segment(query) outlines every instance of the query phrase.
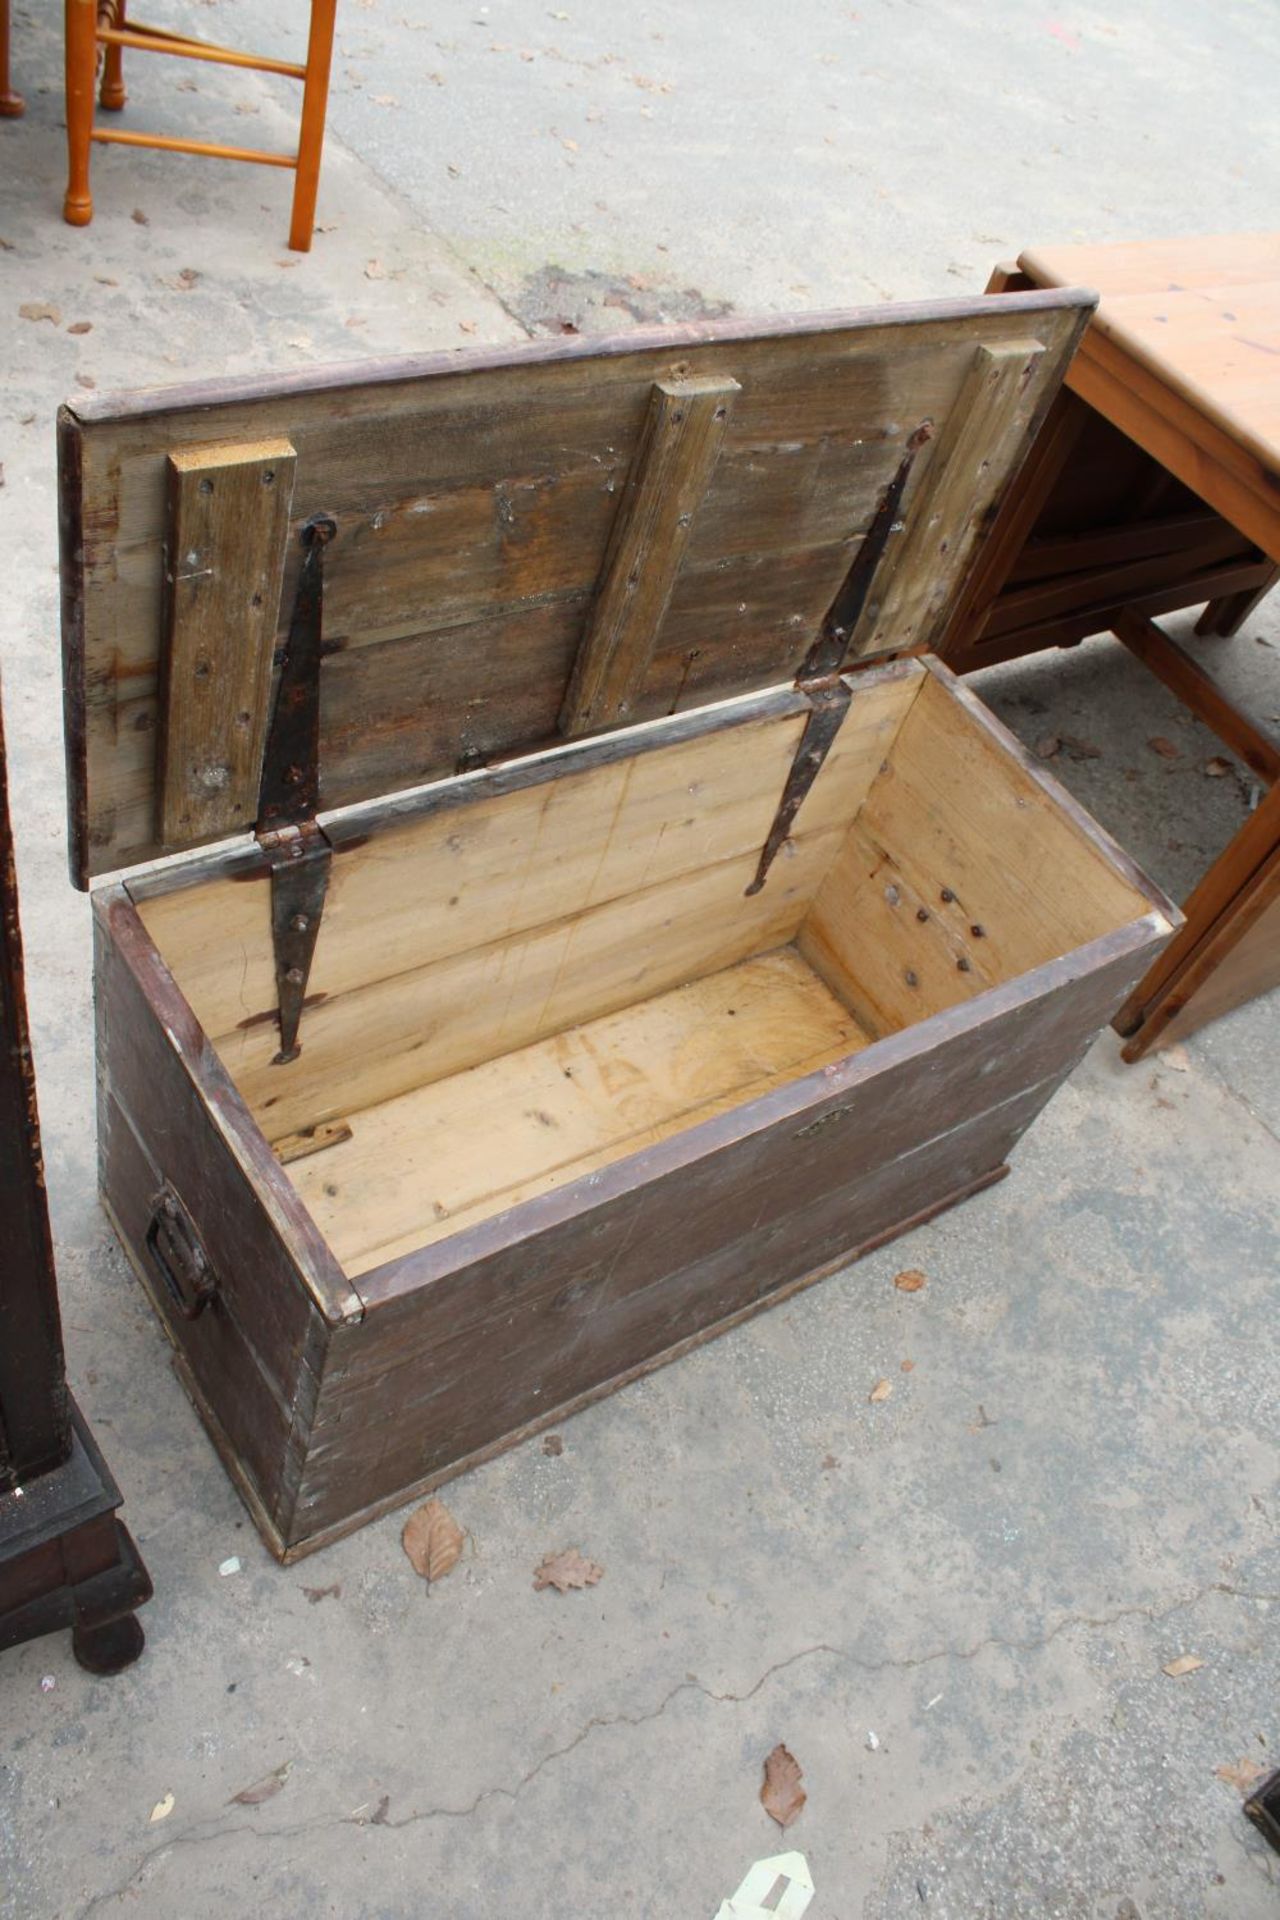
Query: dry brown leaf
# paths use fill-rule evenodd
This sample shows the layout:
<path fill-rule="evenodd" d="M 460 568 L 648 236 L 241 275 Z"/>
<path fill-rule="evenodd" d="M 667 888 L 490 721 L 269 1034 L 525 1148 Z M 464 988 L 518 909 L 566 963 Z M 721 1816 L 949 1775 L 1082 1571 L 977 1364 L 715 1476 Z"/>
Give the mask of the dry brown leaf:
<path fill-rule="evenodd" d="M 1061 739 L 1055 734 L 1049 733 L 1040 737 L 1035 744 L 1035 752 L 1041 759 L 1048 759 L 1057 755 L 1061 747 Z"/>
<path fill-rule="evenodd" d="M 1195 1655 L 1185 1654 L 1163 1665 L 1162 1671 L 1168 1676 L 1174 1678 L 1181 1678 L 1203 1667 L 1205 1663 L 1203 1659 Z"/>
<path fill-rule="evenodd" d="M 292 1761 L 287 1761 L 262 1779 L 233 1795 L 228 1803 L 255 1807 L 272 1798 L 282 1790 L 292 1768 Z"/>
<path fill-rule="evenodd" d="M 1177 745 L 1164 736 L 1152 736 L 1146 743 L 1150 749 L 1162 758 L 1173 760 L 1180 757 L 1180 750 Z"/>
<path fill-rule="evenodd" d="M 1215 778 L 1220 778 L 1232 772 L 1232 761 L 1220 756 L 1214 756 L 1205 762 L 1203 770 L 1208 777 Z"/>
<path fill-rule="evenodd" d="M 563 1441 L 560 1435 L 552 1433 L 544 1436 L 542 1443 L 542 1450 L 545 1456 L 558 1457 L 563 1454 Z"/>
<path fill-rule="evenodd" d="M 47 321 L 56 326 L 60 324 L 61 317 L 60 308 L 46 301 L 23 302 L 18 309 L 20 317 L 32 322 Z"/>
<path fill-rule="evenodd" d="M 802 1785 L 803 1775 L 800 1765 L 784 1744 L 779 1743 L 766 1758 L 760 1800 L 767 1813 L 784 1829 L 795 1821 L 808 1798 Z"/>
<path fill-rule="evenodd" d="M 584 1558 L 577 1548 L 570 1548 L 546 1557 L 534 1573 L 533 1584 L 535 1591 L 554 1586 L 561 1593 L 574 1589 L 582 1589 L 597 1584 L 603 1576 L 604 1568 Z"/>
<path fill-rule="evenodd" d="M 310 1604 L 317 1604 L 327 1598 L 332 1597 L 336 1598 L 340 1597 L 342 1592 L 341 1583 L 336 1582 L 324 1587 L 314 1587 L 304 1586 L 303 1591 L 306 1598 Z"/>
<path fill-rule="evenodd" d="M 149 216 L 141 208 L 135 208 L 132 213 L 131 217 L 133 222 L 140 225 L 149 225 Z"/>
<path fill-rule="evenodd" d="M 364 276 L 371 280 L 380 280 L 386 278 L 386 271 L 381 261 L 375 258 L 368 261 L 364 269 Z"/>
<path fill-rule="evenodd" d="M 472 334 L 476 333 L 477 322 L 473 320 L 459 321 L 459 329 L 465 333 Z"/>
<path fill-rule="evenodd" d="M 886 1378 L 882 1378 L 873 1387 L 868 1397 L 870 1403 L 877 1404 L 888 1400 L 893 1391 L 892 1382 Z"/>
<path fill-rule="evenodd" d="M 1215 1776 L 1237 1789 L 1242 1794 L 1247 1794 L 1251 1788 L 1265 1773 L 1266 1769 L 1247 1755 L 1236 1762 L 1220 1765 L 1215 1770 Z"/>
<path fill-rule="evenodd" d="M 1061 746 L 1066 749 L 1071 758 L 1078 760 L 1102 758 L 1102 750 L 1092 742 L 1070 733 L 1063 732 L 1059 736 Z"/>
<path fill-rule="evenodd" d="M 402 1531 L 402 1546 L 416 1572 L 430 1584 L 450 1573 L 460 1557 L 466 1536 L 443 1503 L 433 1497 L 409 1517 Z"/>
<path fill-rule="evenodd" d="M 927 1276 L 923 1271 L 916 1269 L 909 1269 L 898 1273 L 895 1277 L 893 1283 L 896 1289 L 908 1293 L 920 1291 L 927 1283 Z"/>
<path fill-rule="evenodd" d="M 87 335 L 92 329 L 92 323 L 84 320 L 70 323 L 66 330 L 71 335 Z"/>

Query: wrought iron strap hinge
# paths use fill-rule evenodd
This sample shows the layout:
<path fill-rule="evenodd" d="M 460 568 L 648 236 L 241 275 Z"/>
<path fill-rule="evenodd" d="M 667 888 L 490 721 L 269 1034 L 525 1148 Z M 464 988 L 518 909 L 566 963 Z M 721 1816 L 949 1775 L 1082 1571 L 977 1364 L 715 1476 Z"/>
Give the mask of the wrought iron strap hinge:
<path fill-rule="evenodd" d="M 795 688 L 809 697 L 810 709 L 753 879 L 745 891 L 748 896 L 760 893 L 776 855 L 787 840 L 798 811 L 812 787 L 843 724 L 853 695 L 841 677 L 852 638 L 867 604 L 893 534 L 901 530 L 900 509 L 917 452 L 933 437 L 933 423 L 925 421 L 910 435 L 898 467 L 881 494 L 872 521 L 827 612 L 818 635 L 796 677 Z"/>
<path fill-rule="evenodd" d="M 329 515 L 316 515 L 301 530 L 305 551 L 264 756 L 256 832 L 271 875 L 271 917 L 280 1038 L 275 1064 L 288 1064 L 300 1054 L 298 1033 L 328 887 L 332 850 L 315 816 L 319 800 L 320 675 L 323 635 L 324 549 L 336 535 L 336 523 Z"/>

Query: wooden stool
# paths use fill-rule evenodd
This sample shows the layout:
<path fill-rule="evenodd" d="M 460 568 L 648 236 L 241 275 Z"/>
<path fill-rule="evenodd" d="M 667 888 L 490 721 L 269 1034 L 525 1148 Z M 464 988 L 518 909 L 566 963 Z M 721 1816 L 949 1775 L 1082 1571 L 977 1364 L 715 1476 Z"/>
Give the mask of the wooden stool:
<path fill-rule="evenodd" d="M 66 103 L 69 173 L 63 216 L 70 225 L 88 225 L 94 212 L 89 187 L 90 146 L 93 141 L 156 148 L 295 169 L 295 182 L 288 246 L 297 251 L 310 251 L 324 133 L 336 6 L 336 0 L 312 0 L 306 65 L 236 51 L 136 23 L 126 24 L 126 0 L 65 0 Z M 117 111 L 125 105 L 122 63 L 125 48 L 284 75 L 304 82 L 298 150 L 289 154 L 98 127 L 94 125 L 94 93 L 100 53 L 105 55 L 99 101 L 104 110 Z"/>
<path fill-rule="evenodd" d="M 1254 234 L 1095 247 L 1069 246 L 1024 252 L 1016 264 L 997 268 L 987 289 L 993 294 L 1081 284 L 1100 288 L 1102 298 L 1058 399 L 982 550 L 940 652 L 960 672 L 1109 630 L 1249 766 L 1269 792 L 1183 905 L 1187 923 L 1160 955 L 1116 1020 L 1130 1062 L 1280 983 L 1280 742 L 1234 705 L 1201 664 L 1166 635 L 1152 616 L 1204 602 L 1198 634 L 1231 635 L 1280 574 L 1280 234 Z"/>

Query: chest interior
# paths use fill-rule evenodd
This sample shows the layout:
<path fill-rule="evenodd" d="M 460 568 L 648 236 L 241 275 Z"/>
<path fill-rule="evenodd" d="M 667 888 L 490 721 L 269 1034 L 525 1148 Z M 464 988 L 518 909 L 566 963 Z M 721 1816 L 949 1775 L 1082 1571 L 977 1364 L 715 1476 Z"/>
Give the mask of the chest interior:
<path fill-rule="evenodd" d="M 219 877 L 140 900 L 147 929 L 306 1205 L 351 1278 L 813 1073 L 1131 921 L 1148 906 L 944 679 L 913 662 L 853 676 L 850 712 L 761 890 L 748 891 L 806 720 L 793 696 L 731 703 L 685 739 L 639 728 L 623 753 L 554 755 L 521 786 L 499 793 L 481 776 L 438 791 L 439 804 L 336 853 L 303 1016 L 301 1055 L 279 1065 L 268 876 Z"/>

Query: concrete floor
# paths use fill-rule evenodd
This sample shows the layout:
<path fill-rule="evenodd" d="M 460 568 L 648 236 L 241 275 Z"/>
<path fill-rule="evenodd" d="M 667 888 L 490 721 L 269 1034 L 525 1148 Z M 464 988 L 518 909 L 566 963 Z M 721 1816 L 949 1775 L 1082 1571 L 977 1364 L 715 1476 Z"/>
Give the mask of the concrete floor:
<path fill-rule="evenodd" d="M 1133 1071 L 1104 1037 L 1022 1148 L 1012 1180 L 855 1269 L 566 1424 L 559 1456 L 537 1441 L 455 1483 L 445 1497 L 470 1536 L 460 1568 L 429 1594 L 402 1556 L 396 1516 L 287 1572 L 262 1551 L 198 1425 L 95 1201 L 87 906 L 64 883 L 52 419 L 66 391 L 208 373 L 733 308 L 824 306 L 980 287 L 991 261 L 1029 241 L 1274 225 L 1280 146 L 1273 99 L 1280 15 L 1248 0 L 1120 0 L 1105 11 L 916 0 L 792 6 L 344 0 L 317 244 L 306 260 L 287 254 L 284 177 L 147 154 L 100 153 L 92 229 L 62 227 L 56 8 L 17 4 L 13 34 L 28 118 L 0 127 L 0 303 L 10 378 L 0 515 L 7 588 L 1 643 L 36 1048 L 72 1381 L 109 1455 L 157 1586 L 143 1662 L 113 1682 L 80 1673 L 61 1635 L 0 1658 L 0 1912 L 9 1920 L 255 1914 L 389 1920 L 712 1915 L 757 1856 L 800 1846 L 817 1882 L 812 1920 L 1263 1919 L 1280 1911 L 1280 1863 L 1249 1830 L 1219 1766 L 1272 1760 L 1279 1695 L 1275 1283 L 1280 1236 L 1280 1101 L 1274 996 Z M 1209 740 L 1106 641 L 989 678 L 987 696 L 1027 739 L 1061 727 L 1103 751 L 1056 768 L 1165 884 L 1184 890 L 1244 816 L 1248 783 L 1200 775 Z M 138 118 L 284 138 L 287 95 L 272 82 L 135 61 Z M 296 46 L 304 9 L 281 0 L 162 10 L 233 41 Z M 810 1801 L 784 1843 L 756 1801 L 762 1757 L 780 1739 L 801 1759 Z M 1276 610 L 1221 653 L 1262 712 L 1280 711 Z M 590 1592 L 533 1592 L 530 1573 L 546 1552 L 574 1543 L 607 1568 Z M 253 1808 L 231 1797 L 287 1765 L 282 1791 Z M 1185 748 L 1172 768 L 1144 747 L 1154 732 Z M 930 1275 L 911 1297 L 890 1284 L 906 1264 Z M 1176 1681 L 1161 1666 L 1187 1652 L 1205 1665 Z M 17 317 L 31 300 L 58 307 L 58 323 Z"/>

